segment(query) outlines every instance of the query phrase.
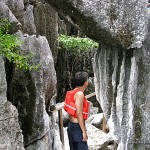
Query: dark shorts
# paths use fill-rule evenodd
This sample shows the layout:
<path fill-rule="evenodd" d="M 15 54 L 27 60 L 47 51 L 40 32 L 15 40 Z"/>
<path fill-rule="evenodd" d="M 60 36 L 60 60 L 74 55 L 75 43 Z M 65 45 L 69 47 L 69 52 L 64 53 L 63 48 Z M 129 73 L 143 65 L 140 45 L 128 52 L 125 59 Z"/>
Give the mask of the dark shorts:
<path fill-rule="evenodd" d="M 75 123 L 69 122 L 67 130 L 69 140 L 70 150 L 88 150 L 88 147 L 87 142 L 81 140 L 83 140 L 82 132 L 80 127 L 78 123 Z"/>

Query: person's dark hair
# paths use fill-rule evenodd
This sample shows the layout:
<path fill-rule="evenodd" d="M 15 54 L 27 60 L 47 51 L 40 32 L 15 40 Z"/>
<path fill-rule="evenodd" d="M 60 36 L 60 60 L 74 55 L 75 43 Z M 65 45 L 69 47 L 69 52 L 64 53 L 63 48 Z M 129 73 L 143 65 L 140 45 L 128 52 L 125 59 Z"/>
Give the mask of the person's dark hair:
<path fill-rule="evenodd" d="M 82 86 L 88 79 L 88 73 L 86 72 L 80 71 L 76 73 L 74 78 L 74 82 L 75 86 Z"/>

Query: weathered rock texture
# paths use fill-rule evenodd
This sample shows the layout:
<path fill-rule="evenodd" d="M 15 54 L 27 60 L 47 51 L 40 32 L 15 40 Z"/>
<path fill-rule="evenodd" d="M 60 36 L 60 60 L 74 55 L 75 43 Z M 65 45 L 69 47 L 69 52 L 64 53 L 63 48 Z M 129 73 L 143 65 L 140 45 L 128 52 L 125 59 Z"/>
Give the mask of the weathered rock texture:
<path fill-rule="evenodd" d="M 6 76 L 5 71 L 4 62 L 2 57 L 0 57 L 0 144 L 6 144 L 8 149 L 14 150 L 18 149 L 19 150 L 24 150 L 23 143 L 23 137 L 22 132 L 19 125 L 18 120 L 18 112 L 16 108 L 9 102 L 8 103 L 6 95 L 7 89 Z"/>
<path fill-rule="evenodd" d="M 56 46 L 57 48 L 57 41 L 58 33 L 56 24 L 57 20 L 57 12 L 51 8 L 48 4 L 43 4 L 40 2 L 33 0 L 29 1 L 17 0 L 12 1 L 10 0 L 5 1 L 1 0 L 0 3 L 0 10 L 1 18 L 8 18 L 12 24 L 11 29 L 11 33 L 17 33 L 20 37 L 23 43 L 23 44 L 19 49 L 25 53 L 33 52 L 34 56 L 32 60 L 32 64 L 40 64 L 41 66 L 39 70 L 33 71 L 26 71 L 20 70 L 16 68 L 11 64 L 9 62 L 5 61 L 6 74 L 5 75 L 4 64 L 2 58 L 0 58 L 1 62 L 0 65 L 0 78 L 1 88 L 0 92 L 1 102 L 0 106 L 1 110 L 0 121 L 0 144 L 7 144 L 9 150 L 23 149 L 23 143 L 26 150 L 49 150 L 53 149 L 60 150 L 62 149 L 58 131 L 55 125 L 55 119 L 52 114 L 49 114 L 50 109 L 50 105 L 55 103 L 56 87 L 56 73 L 54 67 L 54 62 L 50 46 L 51 44 L 54 57 L 57 55 Z M 41 23 L 39 19 L 46 17 Z M 21 133 L 20 127 L 23 131 Z M 5 83 L 7 78 L 7 84 Z M 7 98 L 6 95 L 6 90 L 7 92 Z"/>
<path fill-rule="evenodd" d="M 58 15 L 56 11 L 49 5 L 45 3 L 46 4 L 44 4 L 40 2 L 38 4 L 37 2 L 34 8 L 35 23 L 36 29 L 36 33 L 37 35 L 41 35 L 46 36 L 46 37 L 48 41 L 51 46 L 51 50 L 54 58 L 55 58 L 56 61 L 57 57 L 58 49 L 57 51 L 58 43 Z"/>
<path fill-rule="evenodd" d="M 95 82 L 97 99 L 99 100 L 110 128 L 110 132 L 115 140 L 118 144 L 118 150 L 134 150 L 132 149 L 144 150 L 150 148 L 150 132 L 149 128 L 150 126 L 149 121 L 150 117 L 149 112 L 150 101 L 149 98 L 150 96 L 149 91 L 150 83 L 149 72 L 150 74 L 149 65 L 150 56 L 149 47 L 149 35 L 150 23 L 146 21 L 150 20 L 149 11 L 147 8 L 148 1 L 142 0 L 132 0 L 128 1 L 124 0 L 110 0 L 106 1 L 88 0 L 56 0 L 45 0 L 49 3 L 57 10 L 70 16 L 75 18 L 76 22 L 86 35 L 100 42 L 100 47 L 95 56 L 93 63 L 95 75 Z"/>
<path fill-rule="evenodd" d="M 150 71 L 149 63 L 150 57 L 149 46 L 150 23 L 149 10 L 146 8 L 149 1 L 141 0 L 110 0 L 106 1 L 90 0 L 43 0 L 39 1 L 33 0 L 0 0 L 0 16 L 9 18 L 12 23 L 12 27 L 11 32 L 14 33 L 20 30 L 19 34 L 22 38 L 24 42 L 21 50 L 28 51 L 30 50 L 36 53 L 33 63 L 40 62 L 42 67 L 36 72 L 25 72 L 18 70 L 6 62 L 5 67 L 7 71 L 7 82 L 8 88 L 6 85 L 3 61 L 2 61 L 0 70 L 2 83 L 0 96 L 2 101 L 0 105 L 1 109 L 2 117 L 0 124 L 5 130 L 0 130 L 0 139 L 2 144 L 8 144 L 9 149 L 16 149 L 16 147 L 23 149 L 23 144 L 21 131 L 19 127 L 17 112 L 15 108 L 6 100 L 6 87 L 8 100 L 14 104 L 18 110 L 19 114 L 19 121 L 24 137 L 24 144 L 27 150 L 39 149 L 42 150 L 55 149 L 61 150 L 60 140 L 58 136 L 57 129 L 54 125 L 55 120 L 51 114 L 48 118 L 49 106 L 54 99 L 56 88 L 56 77 L 54 68 L 54 64 L 48 43 L 52 44 L 53 55 L 57 56 L 57 50 L 55 51 L 57 44 L 58 31 L 57 22 L 57 12 L 47 4 L 43 4 L 44 1 L 52 5 L 60 13 L 64 13 L 75 19 L 75 21 L 86 35 L 100 42 L 100 47 L 95 56 L 93 63 L 95 74 L 96 95 L 99 100 L 110 128 L 110 132 L 113 138 L 118 144 L 118 150 L 134 150 L 132 149 L 144 150 L 150 148 L 150 117 L 149 112 L 150 100 L 149 102 L 150 79 L 149 75 Z M 50 33 L 53 37 L 48 37 Z M 14 142 L 14 136 L 17 139 Z M 9 114 L 5 113 L 9 110 Z"/>
<path fill-rule="evenodd" d="M 11 84 L 12 89 L 10 92 L 11 96 L 9 100 L 13 102 L 13 103 L 18 109 L 20 117 L 22 130 L 23 130 L 24 138 L 25 142 L 24 140 L 26 146 L 38 140 L 38 139 L 47 138 L 47 140 L 42 140 L 45 141 L 45 149 L 49 149 L 52 145 L 53 134 L 50 133 L 50 127 L 52 124 L 52 122 L 50 122 L 49 117 L 47 113 L 48 111 L 48 107 L 50 103 L 51 98 L 55 95 L 56 91 L 56 76 L 54 68 L 54 64 L 51 52 L 49 46 L 48 42 L 45 37 L 39 36 L 37 39 L 36 36 L 25 36 L 27 37 L 23 37 L 24 44 L 21 48 L 22 50 L 31 52 L 36 53 L 35 57 L 33 60 L 33 64 L 37 64 L 37 63 L 41 64 L 41 65 L 40 69 L 36 71 L 32 71 L 31 73 L 27 72 L 23 72 L 17 69 L 15 69 L 13 73 L 13 77 L 10 84 Z M 42 141 L 39 141 L 41 144 L 42 145 Z M 47 107 L 47 112 L 46 111 L 46 105 Z"/>
<path fill-rule="evenodd" d="M 148 2 L 141 0 L 135 1 L 133 0 L 129 2 L 122 0 L 114 0 L 102 1 L 92 0 L 94 1 L 88 0 L 65 0 L 67 1 L 60 0 L 54 1 L 56 0 L 44 0 L 54 6 L 58 11 L 69 15 L 70 16 L 75 18 L 76 22 L 84 32 L 85 34 L 94 39 L 98 41 L 100 41 L 106 44 L 110 44 L 121 43 L 122 46 L 126 47 L 131 46 L 132 42 L 133 41 L 134 41 L 134 45 L 139 44 L 138 42 L 140 42 L 144 37 L 145 22 L 144 15 L 144 10 Z"/>

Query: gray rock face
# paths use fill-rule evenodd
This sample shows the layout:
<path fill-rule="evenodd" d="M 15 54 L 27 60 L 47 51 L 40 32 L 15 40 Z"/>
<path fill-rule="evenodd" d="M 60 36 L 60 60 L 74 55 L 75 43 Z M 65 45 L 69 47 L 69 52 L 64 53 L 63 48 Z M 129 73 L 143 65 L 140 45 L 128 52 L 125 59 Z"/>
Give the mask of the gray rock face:
<path fill-rule="evenodd" d="M 4 144 L 7 146 L 8 150 L 16 150 L 16 149 L 20 150 L 24 150 L 23 141 L 22 131 L 21 130 L 18 121 L 18 112 L 16 108 L 9 102 L 8 103 L 6 95 L 7 89 L 6 77 L 5 73 L 4 62 L 1 56 L 0 59 L 0 111 L 0 144 Z"/>
<path fill-rule="evenodd" d="M 54 59 L 54 61 L 57 57 L 58 49 L 57 51 L 58 45 L 58 15 L 56 11 L 49 5 L 45 3 L 46 4 L 41 3 L 37 3 L 35 7 L 34 8 L 34 14 L 36 29 L 36 33 L 37 35 L 41 35 L 46 36 L 47 39 L 51 47 L 51 49 Z"/>
<path fill-rule="evenodd" d="M 1 65 L 0 70 L 1 71 L 0 78 L 0 96 L 1 104 L 5 104 L 7 102 L 6 95 L 7 88 L 6 77 L 4 65 L 4 62 L 2 56 L 0 58 L 0 67 Z"/>
<path fill-rule="evenodd" d="M 50 126 L 52 125 L 49 118 L 48 114 L 46 112 L 46 105 L 47 107 L 47 112 L 48 110 L 48 106 L 50 103 L 51 98 L 55 95 L 56 91 L 56 77 L 52 55 L 49 46 L 48 42 L 45 37 L 39 36 L 37 39 L 36 36 L 31 36 L 25 35 L 27 36 L 22 37 L 24 43 L 21 48 L 23 50 L 27 52 L 27 51 L 34 52 L 32 53 L 36 55 L 35 56 L 33 60 L 33 64 L 38 64 L 38 62 L 41 66 L 39 70 L 29 73 L 21 71 L 22 70 L 15 69 L 12 81 L 12 85 L 13 87 L 11 95 L 13 95 L 12 101 L 17 107 L 18 108 L 22 125 L 21 126 L 23 130 L 25 142 L 25 145 L 28 145 L 39 139 L 43 138 L 47 135 L 49 137 L 47 137 L 50 141 L 50 143 L 44 144 L 48 147 L 52 144 L 52 134 L 50 138 Z M 20 88 L 19 93 L 18 92 L 18 88 L 19 90 Z M 44 149 L 50 149 L 46 148 Z"/>
<path fill-rule="evenodd" d="M 49 114 L 49 107 L 51 103 L 55 104 L 56 86 L 56 73 L 54 67 L 54 62 L 50 47 L 47 38 L 44 36 L 40 36 L 40 31 L 37 31 L 35 20 L 38 21 L 37 16 L 33 12 L 36 6 L 35 4 L 40 4 L 36 1 L 31 1 L 15 0 L 13 1 L 9 0 L 5 1 L 0 0 L 0 9 L 1 17 L 8 18 L 12 24 L 11 33 L 17 33 L 22 38 L 23 44 L 20 48 L 24 53 L 33 52 L 34 56 L 32 60 L 32 64 L 40 64 L 41 66 L 39 70 L 35 71 L 23 71 L 14 67 L 14 66 L 6 61 L 5 66 L 6 70 L 7 70 L 5 75 L 4 64 L 1 58 L 0 75 L 0 84 L 1 82 L 0 91 L 1 107 L 0 115 L 0 144 L 8 144 L 9 150 L 24 149 L 23 144 L 27 150 L 39 149 L 40 150 L 51 150 L 49 149 L 61 150 L 61 143 L 59 138 L 58 133 L 59 132 L 55 126 L 55 119 L 53 115 Z M 50 27 L 47 26 L 46 34 Z M 57 33 L 56 29 L 54 33 Z M 7 83 L 5 82 L 7 77 Z M 7 98 L 6 95 L 6 90 L 7 92 Z M 16 108 L 13 106 L 15 104 Z M 24 140 L 22 134 L 23 132 Z M 20 127 L 22 131 L 21 133 Z M 49 12 L 50 15 L 50 9 Z"/>
<path fill-rule="evenodd" d="M 146 20 L 144 19 L 145 13 L 145 9 L 147 5 L 147 1 L 143 0 L 134 1 L 136 0 L 130 0 L 130 2 L 128 2 L 124 0 L 115 0 L 111 1 L 111 0 L 106 1 L 88 0 L 65 0 L 67 1 L 61 0 L 44 0 L 54 6 L 60 13 L 62 12 L 70 16 L 75 18 L 76 22 L 84 32 L 85 34 L 94 39 L 110 45 L 110 41 L 112 45 L 113 44 L 119 43 L 124 47 L 136 46 L 140 46 L 141 44 L 141 40 L 143 40 L 145 32 L 145 22 Z"/>
<path fill-rule="evenodd" d="M 89 117 L 87 121 L 89 122 L 94 126 L 98 128 L 100 128 L 100 126 L 102 123 L 103 117 L 103 113 L 97 113 L 99 114 L 94 114 Z"/>
<path fill-rule="evenodd" d="M 89 0 L 44 0 L 61 12 L 65 13 L 74 18 L 76 22 L 84 32 L 88 36 L 100 42 L 100 47 L 95 56 L 93 63 L 95 74 L 96 95 L 101 105 L 110 128 L 110 133 L 115 141 L 118 143 L 118 150 L 134 150 L 132 149 L 144 150 L 150 147 L 150 121 L 149 109 L 150 103 L 149 98 L 150 82 L 149 71 L 150 73 L 149 65 L 150 55 L 149 48 L 150 26 L 149 11 L 146 7 L 148 2 L 144 0 L 112 0 L 105 1 Z M 48 117 L 49 106 L 55 94 L 56 90 L 56 77 L 52 57 L 48 43 L 45 37 L 39 35 L 49 36 L 45 33 L 50 33 L 57 37 L 57 27 L 55 28 L 57 17 L 54 21 L 52 30 L 49 30 L 48 22 L 41 26 L 37 26 L 40 22 L 40 11 L 45 15 L 47 11 L 39 10 L 45 8 L 49 9 L 49 6 L 40 4 L 38 1 L 30 0 L 0 0 L 0 12 L 3 17 L 8 17 L 13 24 L 13 33 L 22 30 L 21 36 L 24 41 L 23 50 L 28 51 L 30 50 L 36 53 L 33 64 L 38 62 L 42 65 L 39 71 L 35 72 L 25 72 L 15 69 L 9 72 L 13 74 L 7 82 L 8 86 L 7 88 L 6 84 L 3 60 L 0 69 L 0 88 L 1 110 L 2 116 L 0 123 L 1 128 L 0 133 L 0 143 L 9 145 L 9 149 L 23 149 L 21 130 L 19 128 L 17 112 L 14 106 L 7 102 L 6 91 L 8 89 L 8 99 L 17 107 L 19 114 L 19 122 L 23 131 L 25 145 L 27 150 L 40 149 L 56 149 L 60 150 L 61 146 L 58 141 L 58 134 L 55 127 L 53 116 Z M 53 39 L 47 39 L 51 42 L 57 45 L 57 40 Z M 51 14 L 58 15 L 55 11 Z"/>
<path fill-rule="evenodd" d="M 146 8 L 149 1 L 141 0 L 132 0 L 128 1 L 122 0 L 107 1 L 87 0 L 65 0 L 67 1 L 59 0 L 58 1 L 52 0 L 45 0 L 61 12 L 65 13 L 68 15 L 75 18 L 76 22 L 83 31 L 90 37 L 100 42 L 100 47 L 94 57 L 93 64 L 95 75 L 96 96 L 100 103 L 110 128 L 110 133 L 115 141 L 118 143 L 118 150 L 134 150 L 132 149 L 144 150 L 150 147 L 149 121 L 150 117 L 149 112 L 149 107 L 150 103 L 149 98 L 150 83 L 149 76 L 149 55 L 149 24 L 149 10 Z"/>
<path fill-rule="evenodd" d="M 87 128 L 88 140 L 88 144 L 89 150 L 107 150 L 107 147 L 110 141 L 112 141 L 111 136 L 110 138 L 109 134 L 104 133 L 102 130 L 98 129 L 92 125 L 91 124 L 87 124 Z"/>
<path fill-rule="evenodd" d="M 106 117 L 110 128 L 110 132 L 113 137 L 118 144 L 118 150 L 122 150 L 124 149 L 131 150 L 135 149 L 142 150 L 146 149 L 150 147 L 149 121 L 148 120 L 150 117 L 149 113 L 148 113 L 150 101 L 149 100 L 149 85 L 150 83 L 148 73 L 149 75 L 149 59 L 150 61 L 149 52 L 149 39 L 148 41 L 149 35 L 149 22 L 147 30 L 148 28 L 147 36 L 145 36 L 145 39 L 141 48 L 137 48 L 125 50 L 122 49 L 106 47 L 102 45 L 101 49 L 95 56 L 94 64 L 95 76 L 96 93 L 97 97 L 100 101 L 101 105 Z M 149 21 L 149 15 L 147 15 L 148 19 Z"/>
<path fill-rule="evenodd" d="M 150 117 L 148 113 L 149 107 L 149 94 L 147 90 L 149 91 L 149 79 L 148 75 L 149 69 L 149 51 L 146 50 L 147 41 L 145 41 L 145 45 L 140 49 L 136 49 L 127 51 L 123 51 L 119 50 L 117 52 L 108 48 L 107 49 L 101 49 L 101 52 L 95 56 L 94 66 L 95 72 L 95 77 L 96 93 L 97 97 L 100 101 L 103 110 L 108 121 L 111 133 L 119 145 L 118 148 L 119 150 L 126 149 L 130 150 L 135 149 L 143 150 L 149 147 L 149 122 L 147 119 Z"/>

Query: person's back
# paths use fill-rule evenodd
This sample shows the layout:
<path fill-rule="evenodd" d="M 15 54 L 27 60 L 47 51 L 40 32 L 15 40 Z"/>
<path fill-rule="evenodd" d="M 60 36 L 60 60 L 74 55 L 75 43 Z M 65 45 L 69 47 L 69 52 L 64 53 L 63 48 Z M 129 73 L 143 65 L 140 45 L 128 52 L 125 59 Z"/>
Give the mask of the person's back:
<path fill-rule="evenodd" d="M 86 99 L 83 93 L 88 85 L 88 74 L 85 72 L 77 72 L 75 75 L 74 82 L 76 86 L 76 88 L 69 93 L 69 91 L 66 95 L 66 102 L 64 106 L 65 110 L 70 114 L 69 117 L 69 122 L 67 130 L 68 134 L 70 149 L 71 150 L 88 150 L 87 142 L 88 138 L 85 125 L 85 120 L 87 119 L 88 113 L 89 103 Z"/>

